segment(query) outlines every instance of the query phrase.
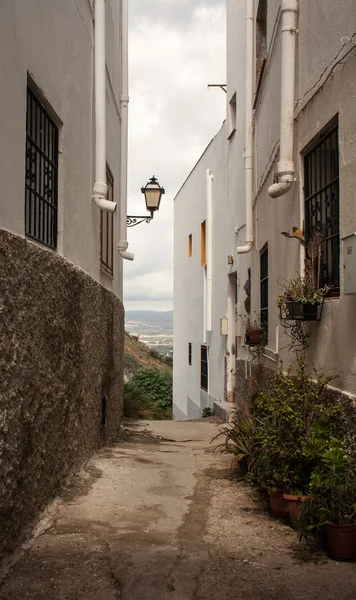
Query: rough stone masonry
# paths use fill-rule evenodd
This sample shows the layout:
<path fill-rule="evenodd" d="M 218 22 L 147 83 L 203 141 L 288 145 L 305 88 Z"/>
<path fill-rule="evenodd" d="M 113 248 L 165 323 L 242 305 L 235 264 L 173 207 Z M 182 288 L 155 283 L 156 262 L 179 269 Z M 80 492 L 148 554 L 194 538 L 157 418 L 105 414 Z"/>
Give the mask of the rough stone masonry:
<path fill-rule="evenodd" d="M 14 549 L 36 517 L 58 490 L 68 475 L 99 447 L 115 438 L 122 418 L 122 405 L 124 311 L 121 301 L 85 273 L 56 253 L 23 238 L 0 229 L 0 557 Z"/>

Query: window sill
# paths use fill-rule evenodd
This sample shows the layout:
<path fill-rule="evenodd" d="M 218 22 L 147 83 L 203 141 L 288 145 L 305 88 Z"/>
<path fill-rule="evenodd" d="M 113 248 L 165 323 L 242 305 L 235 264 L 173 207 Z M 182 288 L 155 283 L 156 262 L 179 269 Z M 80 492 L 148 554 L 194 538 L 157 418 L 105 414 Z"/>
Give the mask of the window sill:
<path fill-rule="evenodd" d="M 110 271 L 106 269 L 102 264 L 100 267 L 100 273 L 104 275 L 109 278 L 109 279 L 114 280 L 114 276 L 112 272 L 111 274 Z"/>

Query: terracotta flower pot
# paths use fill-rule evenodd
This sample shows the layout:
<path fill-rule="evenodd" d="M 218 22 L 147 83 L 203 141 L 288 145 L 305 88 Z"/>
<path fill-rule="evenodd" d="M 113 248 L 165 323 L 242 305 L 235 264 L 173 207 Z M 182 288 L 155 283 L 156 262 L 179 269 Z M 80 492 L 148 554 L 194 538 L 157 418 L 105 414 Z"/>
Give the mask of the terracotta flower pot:
<path fill-rule="evenodd" d="M 335 558 L 340 559 L 349 560 L 356 559 L 356 524 L 345 524 L 341 525 L 331 524 L 327 524 L 326 529 L 330 555 Z"/>
<path fill-rule="evenodd" d="M 259 345 L 262 341 L 265 334 L 264 329 L 259 329 L 261 330 L 258 330 L 246 332 L 245 339 L 245 344 L 250 346 L 254 346 Z"/>
<path fill-rule="evenodd" d="M 283 497 L 287 503 L 289 516 L 292 524 L 297 524 L 300 519 L 300 511 L 301 503 L 305 501 L 309 500 L 310 496 L 298 496 L 284 493 Z"/>
<path fill-rule="evenodd" d="M 288 516 L 288 507 L 287 503 L 284 498 L 283 491 L 280 490 L 276 491 L 269 491 L 269 499 L 270 507 L 272 515 L 278 518 L 283 518 Z"/>

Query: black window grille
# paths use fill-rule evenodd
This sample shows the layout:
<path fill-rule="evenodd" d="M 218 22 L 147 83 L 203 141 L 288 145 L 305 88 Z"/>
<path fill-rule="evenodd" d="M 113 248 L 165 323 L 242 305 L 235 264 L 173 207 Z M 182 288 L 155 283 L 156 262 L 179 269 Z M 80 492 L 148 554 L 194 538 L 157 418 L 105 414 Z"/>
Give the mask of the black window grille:
<path fill-rule="evenodd" d="M 26 142 L 25 202 L 25 235 L 51 248 L 57 248 L 58 195 L 58 128 L 32 90 L 28 87 L 27 95 Z"/>
<path fill-rule="evenodd" d="M 260 256 L 260 315 L 261 323 L 266 333 L 268 339 L 268 244 L 265 244 L 261 251 Z M 266 341 L 267 344 L 267 338 Z"/>
<path fill-rule="evenodd" d="M 201 346 L 201 389 L 205 391 L 208 391 L 208 351 L 207 346 L 203 345 L 205 346 Z"/>
<path fill-rule="evenodd" d="M 192 345 L 190 342 L 188 345 L 188 364 L 191 365 L 192 365 Z"/>
<path fill-rule="evenodd" d="M 113 228 L 114 218 L 113 213 L 106 211 L 101 211 L 101 233 L 100 240 L 101 238 L 100 246 L 101 250 L 100 257 L 101 269 L 112 276 L 113 274 Z M 107 173 L 106 171 L 108 190 L 107 200 L 114 201 L 114 182 L 113 175 L 107 166 Z"/>
<path fill-rule="evenodd" d="M 305 234 L 307 243 L 314 231 L 320 232 L 325 240 L 323 244 L 319 284 L 320 287 L 329 286 L 329 295 L 339 295 L 340 277 L 340 249 L 339 214 L 339 161 L 338 138 L 338 125 L 336 124 L 324 134 L 321 138 L 305 156 L 304 162 L 305 170 Z"/>

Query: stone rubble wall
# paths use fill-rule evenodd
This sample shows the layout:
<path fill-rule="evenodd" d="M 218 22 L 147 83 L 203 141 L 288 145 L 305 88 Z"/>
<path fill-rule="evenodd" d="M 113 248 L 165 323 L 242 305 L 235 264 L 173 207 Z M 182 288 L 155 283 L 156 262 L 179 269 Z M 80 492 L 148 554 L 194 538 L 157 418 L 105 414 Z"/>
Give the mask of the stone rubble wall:
<path fill-rule="evenodd" d="M 123 377 L 124 311 L 121 301 L 80 269 L 54 252 L 24 238 L 0 229 L 0 557 L 15 549 L 40 512 L 55 495 L 67 477 L 101 446 L 115 440 L 123 414 Z"/>

